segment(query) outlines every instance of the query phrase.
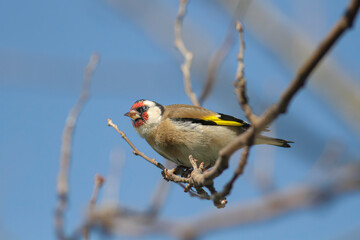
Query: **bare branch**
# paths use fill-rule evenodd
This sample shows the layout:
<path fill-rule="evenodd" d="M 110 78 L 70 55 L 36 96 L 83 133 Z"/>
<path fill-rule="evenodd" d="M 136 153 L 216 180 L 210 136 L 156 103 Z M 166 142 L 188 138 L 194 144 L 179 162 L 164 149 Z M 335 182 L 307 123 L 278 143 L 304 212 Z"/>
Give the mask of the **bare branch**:
<path fill-rule="evenodd" d="M 190 184 L 191 182 L 190 178 L 186 178 L 178 176 L 175 173 L 175 168 L 173 169 L 165 169 L 164 172 L 165 173 L 164 176 L 165 179 L 178 183 L 186 183 Z"/>
<path fill-rule="evenodd" d="M 102 187 L 105 181 L 105 178 L 102 176 L 98 174 L 95 175 L 94 184 L 94 189 L 92 195 L 90 199 L 89 205 L 89 209 L 92 210 L 94 209 L 96 202 L 97 201 L 100 188 Z"/>
<path fill-rule="evenodd" d="M 236 81 L 234 83 L 235 91 L 237 95 L 242 108 L 244 111 L 247 118 L 252 123 L 256 121 L 258 117 L 256 115 L 252 113 L 252 109 L 251 108 L 248 104 L 248 99 L 246 91 L 246 80 L 244 74 L 244 56 L 245 44 L 243 34 L 243 28 L 240 22 L 238 20 L 236 23 L 236 30 L 238 31 L 239 35 L 240 44 L 239 51 L 237 57 L 238 61 L 238 65 L 236 77 Z"/>
<path fill-rule="evenodd" d="M 96 174 L 95 177 L 94 185 L 94 189 L 92 195 L 90 199 L 89 206 L 89 212 L 93 211 L 95 207 L 96 202 L 98 198 L 99 191 L 105 181 L 105 178 L 98 174 Z M 85 228 L 83 232 L 84 239 L 87 240 L 89 239 L 89 228 Z"/>
<path fill-rule="evenodd" d="M 56 232 L 58 239 L 66 239 L 64 231 L 64 215 L 67 207 L 68 197 L 68 175 L 71 157 L 71 153 L 72 139 L 77 120 L 80 113 L 89 97 L 90 91 L 90 86 L 91 78 L 96 67 L 99 61 L 100 56 L 96 53 L 93 53 L 90 58 L 89 62 L 85 69 L 82 90 L 81 95 L 77 102 L 71 110 L 66 120 L 65 126 L 63 132 L 61 150 L 60 163 L 60 167 L 58 175 L 57 184 L 57 188 L 58 202 L 55 213 L 55 224 Z"/>
<path fill-rule="evenodd" d="M 175 37 L 175 41 L 174 43 L 183 56 L 184 57 L 184 61 L 182 65 L 181 64 L 181 68 L 184 78 L 185 90 L 190 99 L 195 106 L 200 106 L 199 102 L 195 94 L 192 89 L 191 83 L 190 72 L 191 64 L 192 66 L 193 53 L 188 50 L 185 45 L 182 38 L 182 23 L 185 15 L 187 4 L 187 0 L 178 0 L 180 1 L 179 5 L 178 14 L 175 22 L 174 29 Z"/>
<path fill-rule="evenodd" d="M 154 159 L 152 159 L 148 157 L 143 153 L 138 150 L 135 146 L 127 137 L 124 132 L 123 132 L 119 130 L 117 125 L 113 123 L 111 119 L 107 119 L 108 126 L 110 126 L 114 128 L 121 136 L 130 146 L 133 150 L 133 154 L 139 156 L 140 156 L 149 162 L 162 170 L 166 169 L 165 168 L 162 164 L 158 162 Z"/>
<path fill-rule="evenodd" d="M 346 165 L 335 168 L 334 171 L 328 174 L 328 178 L 321 178 L 314 182 L 306 182 L 291 186 L 285 189 L 274 192 L 266 196 L 233 205 L 222 211 L 211 211 L 198 217 L 191 216 L 186 219 L 175 220 L 167 219 L 161 221 L 149 222 L 139 219 L 135 219 L 137 215 L 129 213 L 121 209 L 114 209 L 100 208 L 96 209 L 89 220 L 90 224 L 101 226 L 111 232 L 135 236 L 155 234 L 163 234 L 184 239 L 194 239 L 210 232 L 226 227 L 230 227 L 269 220 L 279 216 L 316 205 L 326 204 L 335 199 L 340 195 L 346 193 L 360 190 L 360 163 L 351 163 Z M 126 222 L 131 222 L 128 228 L 123 226 Z"/>
<path fill-rule="evenodd" d="M 247 118 L 249 119 L 252 124 L 256 121 L 258 117 L 252 113 L 251 107 L 248 104 L 248 99 L 246 91 L 246 80 L 244 76 L 244 62 L 243 64 L 245 44 L 243 34 L 243 29 L 241 24 L 238 20 L 236 23 L 236 30 L 238 31 L 239 35 L 240 44 L 239 51 L 237 56 L 238 60 L 238 67 L 236 76 L 236 80 L 234 83 L 235 90 L 237 94 L 241 106 L 245 113 Z M 236 180 L 243 172 L 246 165 L 250 149 L 254 141 L 255 135 L 252 135 L 251 139 L 247 143 L 243 151 L 241 159 L 238 167 L 233 176 L 230 180 L 224 187 L 221 193 L 217 193 L 214 197 L 214 201 L 219 198 L 223 199 L 225 197 L 230 194 L 233 185 Z"/>

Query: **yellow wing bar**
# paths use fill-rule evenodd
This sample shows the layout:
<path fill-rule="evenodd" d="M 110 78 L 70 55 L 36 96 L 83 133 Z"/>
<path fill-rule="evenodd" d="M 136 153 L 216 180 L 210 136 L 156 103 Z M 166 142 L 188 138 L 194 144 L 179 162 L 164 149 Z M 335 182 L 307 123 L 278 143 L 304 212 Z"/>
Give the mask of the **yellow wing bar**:
<path fill-rule="evenodd" d="M 210 116 L 209 116 L 202 118 L 202 120 L 207 121 L 211 121 L 216 123 L 216 125 L 225 126 L 236 126 L 241 127 L 239 126 L 244 126 L 244 123 L 243 123 L 236 121 L 230 120 L 226 120 L 219 118 L 219 116 L 214 115 Z M 220 116 L 221 117 L 221 114 Z"/>

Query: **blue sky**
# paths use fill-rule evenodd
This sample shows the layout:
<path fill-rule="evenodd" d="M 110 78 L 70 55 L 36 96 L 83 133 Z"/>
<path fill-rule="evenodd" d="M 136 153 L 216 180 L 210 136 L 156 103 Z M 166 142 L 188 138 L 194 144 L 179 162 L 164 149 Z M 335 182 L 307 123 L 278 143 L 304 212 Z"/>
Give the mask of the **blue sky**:
<path fill-rule="evenodd" d="M 173 40 L 172 25 L 176 15 L 177 1 L 154 0 L 152 4 L 139 4 L 129 1 L 103 1 L 90 0 L 66 1 L 35 1 L 1 0 L 0 5 L 0 117 L 0 239 L 29 239 L 29 235 L 39 240 L 54 239 L 53 214 L 56 203 L 55 185 L 58 170 L 62 130 L 68 112 L 78 98 L 84 69 L 92 52 L 100 52 L 101 60 L 94 74 L 91 89 L 91 97 L 79 119 L 74 138 L 73 153 L 70 175 L 70 204 L 66 217 L 68 233 L 80 224 L 92 191 L 94 174 L 98 173 L 107 176 L 110 166 L 110 153 L 115 150 L 121 152 L 125 161 L 120 178 L 120 184 L 118 197 L 121 204 L 138 209 L 145 209 L 149 204 L 152 192 L 161 176 L 158 170 L 139 158 L 132 155 L 131 150 L 115 131 L 106 125 L 106 119 L 111 117 L 136 145 L 149 156 L 162 160 L 134 131 L 129 120 L 123 117 L 135 100 L 142 98 L 155 100 L 165 105 L 176 103 L 191 103 L 183 91 L 182 77 L 179 67 L 182 58 L 172 46 Z M 253 171 L 260 158 L 271 154 L 274 164 L 274 177 L 277 188 L 287 187 L 304 180 L 316 161 L 330 142 L 336 140 L 342 148 L 339 158 L 345 162 L 359 160 L 360 150 L 358 132 L 342 118 L 330 102 L 310 86 L 296 96 L 287 114 L 279 118 L 272 127 L 275 136 L 295 141 L 292 149 L 283 149 L 266 146 L 253 147 L 245 174 L 239 179 L 229 199 L 229 205 L 259 197 L 260 193 L 254 182 Z M 248 239 L 333 239 L 359 227 L 360 193 L 345 195 L 334 202 L 318 208 L 308 209 L 273 220 L 224 230 L 206 235 L 206 239 L 233 239 L 235 235 Z M 244 25 L 246 46 L 245 61 L 250 100 L 257 114 L 276 99 L 295 74 L 256 38 Z M 268 1 L 316 42 L 322 38 L 343 12 L 344 2 L 339 0 L 327 1 L 279 1 Z M 209 46 L 217 46 L 221 43 L 229 23 L 229 15 L 214 1 L 192 0 L 184 26 L 184 34 L 189 26 L 200 30 L 195 34 L 205 34 L 210 37 L 201 50 L 204 57 L 210 56 L 213 51 Z M 204 106 L 211 109 L 243 118 L 243 114 L 237 104 L 232 85 L 236 67 L 237 43 L 222 66 L 216 89 Z M 354 30 L 347 33 L 336 46 L 330 57 L 336 58 L 359 87 L 360 81 L 360 48 L 358 42 L 360 38 L 360 22 L 357 18 Z M 215 210 L 211 203 L 191 198 L 174 184 L 160 217 L 177 219 Z M 195 93 L 201 92 L 206 69 L 199 56 L 200 52 L 195 48 L 193 83 Z M 141 9 L 142 13 L 162 12 L 174 17 L 161 25 L 155 15 L 154 21 L 147 25 L 141 22 L 142 16 L 134 17 L 128 10 L 132 7 Z M 231 174 L 231 169 L 216 184 L 220 187 Z M 239 156 L 237 152 L 230 164 L 234 170 Z M 186 35 L 187 44 L 191 49 L 191 35 Z M 312 3 L 319 12 L 311 8 Z"/>

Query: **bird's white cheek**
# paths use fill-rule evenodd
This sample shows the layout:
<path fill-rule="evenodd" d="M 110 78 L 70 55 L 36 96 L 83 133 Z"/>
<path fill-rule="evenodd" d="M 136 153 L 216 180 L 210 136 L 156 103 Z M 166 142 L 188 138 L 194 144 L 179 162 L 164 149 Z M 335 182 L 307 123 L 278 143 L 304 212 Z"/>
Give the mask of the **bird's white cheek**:
<path fill-rule="evenodd" d="M 145 138 L 154 130 L 158 127 L 161 122 L 162 117 L 160 113 L 160 110 L 152 108 L 150 108 L 149 111 L 145 112 L 142 116 L 145 121 L 145 123 L 135 128 L 136 132 L 143 138 Z"/>
<path fill-rule="evenodd" d="M 150 108 L 147 113 L 148 114 L 148 118 L 146 122 L 146 123 L 150 125 L 154 125 L 154 124 L 156 125 L 160 123 L 161 121 L 161 114 L 160 109 L 156 108 Z"/>

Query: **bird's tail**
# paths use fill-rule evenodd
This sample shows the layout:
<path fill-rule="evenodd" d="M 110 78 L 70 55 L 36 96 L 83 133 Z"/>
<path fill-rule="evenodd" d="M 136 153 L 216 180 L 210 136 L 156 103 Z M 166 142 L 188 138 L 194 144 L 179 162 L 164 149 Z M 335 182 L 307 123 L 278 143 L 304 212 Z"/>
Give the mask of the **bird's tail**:
<path fill-rule="evenodd" d="M 256 137 L 255 144 L 267 144 L 282 147 L 289 148 L 292 146 L 288 143 L 294 143 L 294 142 L 281 139 L 269 137 L 260 135 Z"/>

